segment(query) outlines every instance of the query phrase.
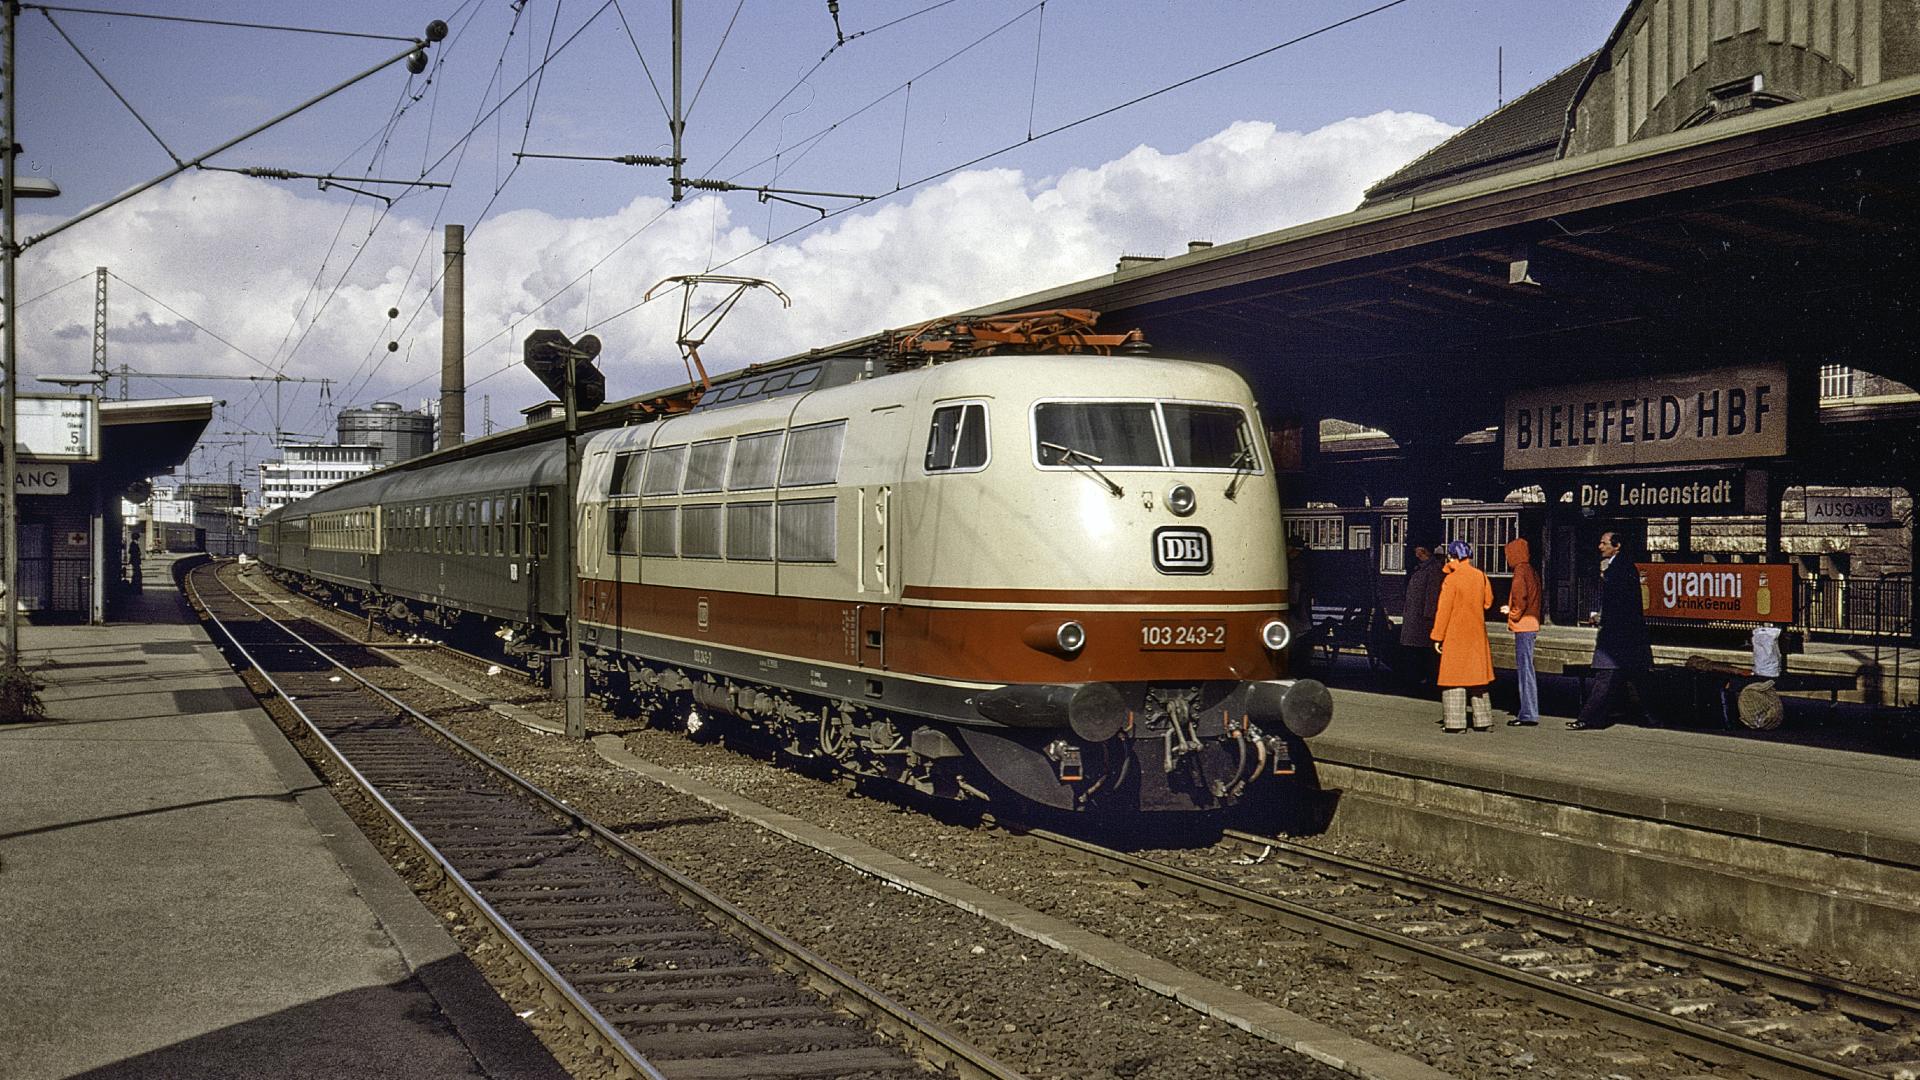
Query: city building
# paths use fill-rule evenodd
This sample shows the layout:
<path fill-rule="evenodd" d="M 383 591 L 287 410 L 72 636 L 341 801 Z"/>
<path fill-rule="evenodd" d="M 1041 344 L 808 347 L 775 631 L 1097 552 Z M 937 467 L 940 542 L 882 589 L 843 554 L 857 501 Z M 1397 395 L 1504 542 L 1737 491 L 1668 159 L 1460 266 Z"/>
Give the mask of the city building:
<path fill-rule="evenodd" d="M 367 445 L 378 448 L 378 467 L 385 467 L 432 452 L 436 418 L 423 412 L 408 412 L 395 402 L 377 402 L 367 409 L 342 409 L 337 418 L 338 441 L 342 446 Z"/>
<path fill-rule="evenodd" d="M 262 462 L 260 466 L 262 511 L 268 512 L 294 503 L 336 483 L 373 471 L 382 465 L 379 446 L 361 444 L 343 445 L 315 445 L 284 445 L 281 460 Z"/>

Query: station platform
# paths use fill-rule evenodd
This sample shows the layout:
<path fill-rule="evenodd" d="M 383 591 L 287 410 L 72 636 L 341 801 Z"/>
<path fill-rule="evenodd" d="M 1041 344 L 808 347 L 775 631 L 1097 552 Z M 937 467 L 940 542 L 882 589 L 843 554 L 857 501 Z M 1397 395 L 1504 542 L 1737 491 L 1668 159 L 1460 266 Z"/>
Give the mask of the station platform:
<path fill-rule="evenodd" d="M 0 1020 L 0 1078 L 289 1077 L 566 1077 L 563 1071 L 356 828 L 241 684 L 185 605 L 162 559 L 145 567 L 146 590 L 123 603 L 109 625 L 21 626 L 22 662 L 43 681 L 44 721 L 0 723 L 0 903 L 8 928 L 0 937 L 0 983 L 8 988 Z"/>
<path fill-rule="evenodd" d="M 1348 658 L 1323 674 L 1334 688 L 1335 720 L 1312 744 L 1322 786 L 1335 795 L 1332 831 L 1551 886 L 1569 893 L 1865 957 L 1920 973 L 1920 817 L 1912 809 L 1920 784 L 1920 757 L 1911 738 L 1871 724 L 1870 710 L 1794 701 L 1782 728 L 1767 733 L 1725 728 L 1703 718 L 1699 726 L 1649 728 L 1620 723 L 1599 731 L 1568 731 L 1564 722 L 1578 711 L 1579 685 L 1569 676 L 1541 677 L 1543 719 L 1538 727 L 1512 727 L 1512 674 L 1499 671 L 1494 731 L 1449 735 L 1440 729 L 1437 691 L 1409 692 L 1390 686 L 1391 677 Z"/>

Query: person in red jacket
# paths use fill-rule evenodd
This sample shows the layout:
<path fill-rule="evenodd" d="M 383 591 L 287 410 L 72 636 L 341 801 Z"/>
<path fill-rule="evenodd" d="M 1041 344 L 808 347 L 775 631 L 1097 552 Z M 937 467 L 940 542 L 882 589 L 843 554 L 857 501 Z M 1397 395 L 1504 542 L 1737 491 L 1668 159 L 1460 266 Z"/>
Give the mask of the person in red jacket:
<path fill-rule="evenodd" d="M 1494 597 L 1487 576 L 1472 564 L 1472 548 L 1466 541 L 1454 540 L 1445 547 L 1449 557 L 1431 637 L 1440 656 L 1438 683 L 1442 689 L 1443 729 L 1450 734 L 1468 731 L 1468 710 L 1471 703 L 1473 731 L 1489 731 L 1492 727 L 1492 711 L 1488 688 L 1494 678 L 1485 619 Z"/>
<path fill-rule="evenodd" d="M 1538 576 L 1530 562 L 1530 549 L 1526 540 L 1517 538 L 1505 544 L 1505 555 L 1513 576 L 1508 601 L 1501 609 L 1514 636 L 1519 704 L 1517 716 L 1507 722 L 1511 726 L 1536 726 L 1539 721 L 1538 691 L 1534 662 L 1535 640 L 1541 625 L 1543 590 Z"/>

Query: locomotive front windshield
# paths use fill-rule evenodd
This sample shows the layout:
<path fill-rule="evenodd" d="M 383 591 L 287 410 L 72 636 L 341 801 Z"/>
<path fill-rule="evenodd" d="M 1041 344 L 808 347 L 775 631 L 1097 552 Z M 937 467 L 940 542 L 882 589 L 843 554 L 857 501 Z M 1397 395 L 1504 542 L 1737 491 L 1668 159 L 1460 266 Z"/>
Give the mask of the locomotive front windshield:
<path fill-rule="evenodd" d="M 1070 467 L 1077 461 L 1089 461 L 1110 467 L 1180 468 L 1229 470 L 1256 467 L 1246 416 L 1238 407 L 1166 402 L 1044 402 L 1034 408 L 1034 428 L 1037 459 L 1042 466 Z"/>

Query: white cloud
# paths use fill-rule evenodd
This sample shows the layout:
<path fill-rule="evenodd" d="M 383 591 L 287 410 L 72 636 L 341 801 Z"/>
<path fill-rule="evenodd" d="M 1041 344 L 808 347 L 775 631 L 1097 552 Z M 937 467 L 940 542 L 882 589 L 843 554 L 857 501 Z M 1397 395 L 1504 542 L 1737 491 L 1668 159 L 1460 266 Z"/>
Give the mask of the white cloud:
<path fill-rule="evenodd" d="M 971 169 L 875 207 L 857 210 L 749 255 L 719 272 L 772 278 L 795 300 L 784 312 L 769 295 L 748 296 L 702 352 L 718 371 L 1109 272 L 1119 254 L 1178 255 L 1190 239 L 1229 241 L 1350 210 L 1367 186 L 1455 130 L 1426 115 L 1384 112 L 1301 133 L 1243 120 L 1177 154 L 1142 146 L 1105 165 L 1034 180 L 1011 168 Z M 440 232 L 406 215 L 434 203 L 426 197 L 404 203 L 368 236 L 378 211 L 360 207 L 344 223 L 337 200 L 230 174 L 186 175 L 28 250 L 21 262 L 21 296 L 32 297 L 104 266 L 263 361 L 278 364 L 297 340 L 288 375 L 336 378 L 335 406 L 391 398 L 411 405 L 438 392 L 439 297 L 421 307 L 424 286 L 440 266 Z M 767 221 L 756 207 L 741 221 L 710 195 L 667 211 L 666 201 L 642 196 L 611 216 L 568 218 L 529 209 L 498 215 L 471 232 L 466 267 L 470 431 L 480 429 L 480 394 L 490 395 L 496 425 L 545 394 L 517 365 L 520 337 L 539 325 L 575 331 L 633 305 L 654 282 L 758 247 Z M 110 284 L 109 363 L 147 371 L 267 374 L 261 367 L 118 282 Z M 677 294 L 598 328 L 613 397 L 673 385 L 683 377 L 674 342 L 680 305 Z M 85 370 L 91 360 L 92 289 L 82 282 L 24 308 L 21 339 L 27 373 Z M 254 384 L 142 384 L 135 393 L 212 393 L 253 410 L 230 422 L 262 431 L 270 426 L 270 395 Z M 332 420 L 289 411 L 289 425 L 317 432 Z M 21 233 L 29 236 L 55 219 L 22 215 Z M 557 294 L 558 298 L 506 335 L 498 332 Z M 645 226 L 643 232 L 610 258 L 607 251 Z M 315 397 L 297 394 L 310 415 Z"/>

